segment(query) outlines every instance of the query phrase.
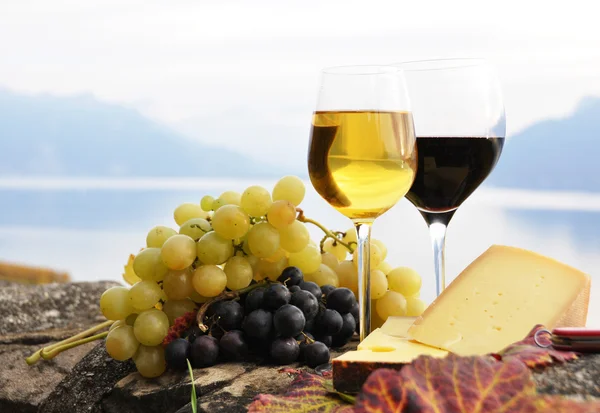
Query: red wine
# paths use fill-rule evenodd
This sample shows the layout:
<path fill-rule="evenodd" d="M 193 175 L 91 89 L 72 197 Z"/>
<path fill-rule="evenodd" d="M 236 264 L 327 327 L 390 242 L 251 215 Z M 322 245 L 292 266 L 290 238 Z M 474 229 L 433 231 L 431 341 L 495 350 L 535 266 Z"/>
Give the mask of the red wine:
<path fill-rule="evenodd" d="M 420 137 L 416 138 L 418 154 L 418 164 L 417 173 L 413 184 L 406 197 L 422 212 L 438 213 L 452 211 L 459 207 L 475 190 L 486 178 L 494 168 L 500 156 L 504 143 L 504 137 L 485 138 L 481 137 Z"/>

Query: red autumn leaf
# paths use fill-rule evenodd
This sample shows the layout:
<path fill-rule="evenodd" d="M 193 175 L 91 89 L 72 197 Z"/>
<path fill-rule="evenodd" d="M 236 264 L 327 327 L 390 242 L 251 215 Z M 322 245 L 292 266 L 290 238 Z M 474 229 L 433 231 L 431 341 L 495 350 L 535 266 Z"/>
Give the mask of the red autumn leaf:
<path fill-rule="evenodd" d="M 283 395 L 267 395 L 261 394 L 255 397 L 248 410 L 249 413 L 260 413 L 264 412 L 273 413 L 309 413 L 313 412 L 334 413 L 354 413 L 353 407 L 334 394 L 330 393 L 325 386 L 326 378 L 305 372 L 301 372 L 298 376 L 291 384 L 287 392 Z"/>
<path fill-rule="evenodd" d="M 536 332 L 543 329 L 543 326 L 538 325 L 522 340 L 512 344 L 498 353 L 495 357 L 502 360 L 517 359 L 524 363 L 531 368 L 546 366 L 555 362 L 560 363 L 577 359 L 577 353 L 568 351 L 562 351 L 556 350 L 551 347 L 542 348 L 535 343 L 534 336 Z M 538 334 L 538 342 L 543 345 L 550 344 L 549 334 Z"/>
<path fill-rule="evenodd" d="M 378 370 L 369 377 L 357 399 L 356 412 L 368 412 L 379 413 L 411 411 L 427 413 L 432 412 L 499 412 L 511 405 L 519 405 L 531 395 L 535 394 L 535 385 L 526 366 L 517 360 L 500 363 L 489 357 L 460 357 L 453 354 L 444 358 L 420 357 L 398 372 L 391 370 Z"/>

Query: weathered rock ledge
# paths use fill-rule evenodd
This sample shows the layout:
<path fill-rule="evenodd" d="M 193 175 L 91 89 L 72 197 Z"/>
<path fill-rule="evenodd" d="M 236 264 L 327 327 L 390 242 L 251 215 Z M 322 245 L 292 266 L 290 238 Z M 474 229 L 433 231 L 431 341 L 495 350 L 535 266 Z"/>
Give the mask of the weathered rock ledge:
<path fill-rule="evenodd" d="M 190 378 L 186 374 L 169 372 L 154 380 L 147 380 L 135 373 L 132 364 L 116 362 L 108 357 L 103 345 L 91 343 L 66 352 L 48 362 L 41 362 L 29 368 L 23 359 L 41 346 L 66 338 L 77 331 L 102 321 L 98 306 L 99 296 L 111 283 L 88 283 L 54 284 L 37 286 L 6 284 L 0 285 L 0 406 L 0 412 L 44 413 L 65 412 L 73 413 L 86 412 L 98 413 L 137 412 L 152 413 L 191 412 L 189 405 L 191 390 Z M 277 393 L 285 390 L 293 378 L 268 364 L 242 363 L 230 363 L 194 371 L 199 411 L 215 413 L 224 412 L 230 413 L 245 412 L 249 402 L 258 393 Z M 600 397 L 600 355 L 588 355 L 574 362 L 550 367 L 534 374 L 540 393 L 563 394 L 578 398 Z"/>

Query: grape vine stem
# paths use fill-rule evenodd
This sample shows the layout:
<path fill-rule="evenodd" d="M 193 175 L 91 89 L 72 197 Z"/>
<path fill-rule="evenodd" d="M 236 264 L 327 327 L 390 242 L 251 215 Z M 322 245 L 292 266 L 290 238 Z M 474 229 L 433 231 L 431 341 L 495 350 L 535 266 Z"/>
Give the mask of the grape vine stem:
<path fill-rule="evenodd" d="M 298 215 L 297 220 L 301 222 L 313 224 L 319 228 L 324 232 L 326 236 L 333 239 L 338 243 L 342 245 L 347 248 L 350 253 L 354 253 L 354 250 L 350 244 L 343 241 L 335 235 L 335 234 L 320 223 L 310 218 L 305 217 L 303 209 L 297 208 Z"/>

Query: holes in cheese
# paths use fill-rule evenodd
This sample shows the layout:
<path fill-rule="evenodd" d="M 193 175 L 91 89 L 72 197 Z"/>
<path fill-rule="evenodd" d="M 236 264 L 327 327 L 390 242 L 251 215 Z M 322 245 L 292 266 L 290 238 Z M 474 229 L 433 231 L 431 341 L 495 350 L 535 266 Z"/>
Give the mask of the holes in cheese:
<path fill-rule="evenodd" d="M 422 343 L 447 350 L 462 355 L 471 355 L 497 352 L 510 344 L 523 338 L 538 323 L 548 328 L 585 326 L 589 301 L 590 277 L 582 272 L 554 260 L 532 252 L 517 248 L 496 245 L 491 247 L 467 267 L 425 311 L 408 330 L 409 336 Z"/>

